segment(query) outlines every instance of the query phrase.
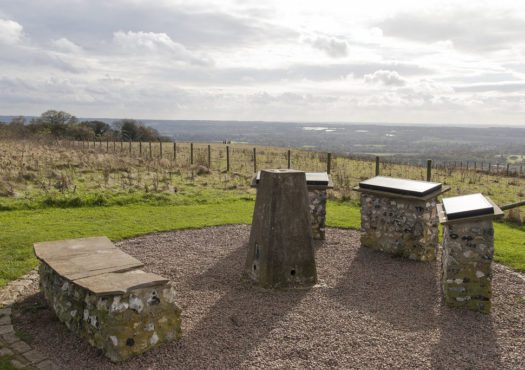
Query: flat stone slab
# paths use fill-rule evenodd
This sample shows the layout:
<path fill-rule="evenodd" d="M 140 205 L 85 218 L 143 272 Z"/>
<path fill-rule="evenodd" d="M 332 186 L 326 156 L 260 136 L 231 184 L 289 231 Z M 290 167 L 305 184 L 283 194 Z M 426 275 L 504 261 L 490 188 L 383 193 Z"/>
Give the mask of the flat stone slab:
<path fill-rule="evenodd" d="M 465 217 L 486 215 L 489 214 L 494 214 L 494 207 L 481 193 L 467 195 L 457 196 L 443 199 L 443 205 L 448 219 L 451 220 Z"/>
<path fill-rule="evenodd" d="M 163 285 L 167 284 L 169 280 L 164 278 L 161 276 L 153 273 L 149 273 L 139 270 L 135 270 L 131 271 L 118 273 L 107 273 L 76 280 L 74 283 L 92 292 L 97 295 L 112 295 L 129 293 L 131 291 L 137 289 Z"/>
<path fill-rule="evenodd" d="M 393 193 L 398 194 L 420 197 L 425 196 L 439 191 L 443 188 L 441 183 L 421 181 L 381 176 L 377 176 L 364 181 L 359 182 L 359 188 Z"/>
<path fill-rule="evenodd" d="M 440 223 L 444 225 L 461 222 L 474 222 L 487 219 L 495 219 L 503 217 L 504 213 L 498 205 L 488 197 L 481 194 L 470 194 L 472 195 L 458 196 L 443 199 L 443 204 L 438 204 L 437 207 L 438 215 Z"/>
<path fill-rule="evenodd" d="M 333 184 L 332 180 L 330 176 L 327 172 L 305 172 L 306 182 L 308 190 L 328 189 L 333 189 Z M 251 187 L 257 187 L 260 181 L 261 171 L 258 171 L 252 181 Z M 267 170 L 270 171 L 277 171 L 275 170 Z M 288 171 L 287 169 L 282 171 Z"/>
<path fill-rule="evenodd" d="M 95 237 L 89 238 L 76 239 L 36 243 L 34 249 L 36 257 L 47 264 L 58 274 L 66 279 L 71 281 L 113 272 L 121 272 L 135 269 L 143 267 L 142 262 L 118 249 L 107 237 Z"/>

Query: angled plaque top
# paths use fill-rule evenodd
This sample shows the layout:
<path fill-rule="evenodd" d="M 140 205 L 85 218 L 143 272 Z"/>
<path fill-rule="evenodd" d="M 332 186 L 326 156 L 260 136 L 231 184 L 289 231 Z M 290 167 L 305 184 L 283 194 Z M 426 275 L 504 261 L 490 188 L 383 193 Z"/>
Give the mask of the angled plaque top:
<path fill-rule="evenodd" d="M 491 202 L 481 194 L 477 193 L 468 195 L 458 196 L 443 199 L 443 205 L 446 216 L 448 220 L 460 219 L 461 218 L 494 214 L 494 208 Z"/>
<path fill-rule="evenodd" d="M 442 184 L 440 183 L 421 181 L 397 178 L 381 176 L 377 176 L 359 183 L 359 188 L 363 189 L 367 189 L 412 196 L 421 197 L 438 191 L 442 189 Z"/>

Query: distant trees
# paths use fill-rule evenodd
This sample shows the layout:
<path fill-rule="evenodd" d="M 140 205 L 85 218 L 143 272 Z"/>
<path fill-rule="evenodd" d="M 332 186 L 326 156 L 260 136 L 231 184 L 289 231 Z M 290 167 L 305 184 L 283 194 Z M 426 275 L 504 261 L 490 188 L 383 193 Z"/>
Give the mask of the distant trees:
<path fill-rule="evenodd" d="M 134 141 L 153 141 L 161 139 L 160 135 L 158 131 L 150 127 L 145 126 L 141 122 L 131 119 L 124 119 L 114 122 L 113 127 L 118 130 L 120 130 L 120 134 L 123 140 Z"/>
<path fill-rule="evenodd" d="M 11 123 L 6 123 L 0 122 L 0 137 L 18 138 L 39 137 L 48 137 L 56 139 L 91 140 L 104 140 L 145 141 L 169 140 L 169 138 L 161 137 L 158 131 L 151 127 L 145 126 L 142 122 L 132 119 L 124 119 L 116 121 L 111 124 L 98 120 L 80 121 L 74 116 L 64 111 L 48 110 L 40 115 L 40 117 L 34 118 L 27 124 L 26 119 L 21 116 L 12 118 Z"/>

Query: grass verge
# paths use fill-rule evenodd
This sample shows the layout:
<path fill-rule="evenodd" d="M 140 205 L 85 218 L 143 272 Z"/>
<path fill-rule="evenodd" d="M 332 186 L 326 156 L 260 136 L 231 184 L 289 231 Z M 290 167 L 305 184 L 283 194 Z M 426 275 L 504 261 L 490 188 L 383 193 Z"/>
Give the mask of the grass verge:
<path fill-rule="evenodd" d="M 229 224 L 251 223 L 254 203 L 253 199 L 246 197 L 237 199 L 227 198 L 213 203 L 185 205 L 155 205 L 139 204 L 123 206 L 68 208 L 64 209 L 53 208 L 23 211 L 8 211 L 0 212 L 0 287 L 19 277 L 36 266 L 37 262 L 33 255 L 32 244 L 39 241 L 54 240 L 101 235 L 105 235 L 114 241 L 155 232 Z M 495 260 L 519 271 L 525 272 L 525 228 L 503 223 L 495 223 L 496 239 Z M 334 202 L 330 202 L 327 208 L 327 226 L 358 229 L 360 224 L 359 206 L 353 204 Z"/>

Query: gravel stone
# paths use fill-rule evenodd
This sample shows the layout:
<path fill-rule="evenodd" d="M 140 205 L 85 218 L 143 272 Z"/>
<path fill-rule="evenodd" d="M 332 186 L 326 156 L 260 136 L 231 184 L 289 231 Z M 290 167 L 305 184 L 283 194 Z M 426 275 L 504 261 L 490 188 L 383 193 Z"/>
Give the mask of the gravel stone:
<path fill-rule="evenodd" d="M 489 315 L 444 306 L 440 291 L 440 260 L 430 263 L 416 262 L 360 247 L 358 231 L 327 228 L 325 241 L 316 243 L 316 258 L 319 283 L 313 288 L 296 291 L 269 291 L 250 287 L 241 282 L 250 226 L 236 225 L 153 234 L 123 241 L 118 246 L 144 263 L 146 271 L 157 273 L 173 281 L 177 292 L 177 301 L 183 309 L 182 335 L 181 341 L 167 344 L 120 364 L 112 364 L 98 351 L 68 331 L 56 318 L 39 292 L 37 280 L 28 288 L 13 309 L 13 320 L 16 330 L 31 336 L 31 345 L 61 368 L 74 369 L 96 368 L 102 369 L 275 368 L 440 368 L 525 368 L 525 281 L 499 264 L 494 264 L 492 311 Z"/>

